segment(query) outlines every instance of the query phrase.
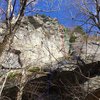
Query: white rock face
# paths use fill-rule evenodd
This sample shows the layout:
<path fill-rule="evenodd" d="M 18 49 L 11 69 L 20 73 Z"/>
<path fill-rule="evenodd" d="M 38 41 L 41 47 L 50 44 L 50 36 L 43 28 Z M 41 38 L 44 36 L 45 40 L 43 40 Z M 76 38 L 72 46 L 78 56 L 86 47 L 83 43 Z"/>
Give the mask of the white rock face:
<path fill-rule="evenodd" d="M 85 60 L 87 59 L 88 60 L 91 62 L 92 61 L 100 61 L 100 41 L 98 38 L 96 41 L 95 37 L 96 38 L 94 35 L 93 39 L 89 38 L 88 37 L 87 42 L 85 38 L 87 37 L 83 38 L 85 37 L 79 33 L 75 33 L 74 31 L 75 36 L 77 37 L 74 43 L 72 43 L 73 50 L 74 54 L 79 55 Z"/>
<path fill-rule="evenodd" d="M 62 47 L 62 41 L 63 43 L 61 36 L 62 33 L 59 31 L 59 27 L 62 26 L 57 23 L 59 22 L 52 20 L 54 19 L 48 18 L 49 17 L 44 18 L 40 16 L 37 16 L 33 17 L 25 17 L 23 20 L 20 28 L 16 33 L 14 37 L 12 45 L 11 45 L 13 49 L 19 50 L 21 51 L 20 58 L 21 56 L 21 60 L 24 66 L 26 66 L 30 64 L 33 66 L 40 67 L 48 63 L 54 62 L 59 58 L 63 57 L 64 55 L 63 50 L 62 48 L 64 48 L 67 56 L 68 50 L 69 52 L 69 47 L 68 42 L 69 37 L 66 33 L 66 36 L 68 39 L 65 40 L 63 44 L 65 44 L 64 47 Z M 11 59 L 15 61 L 16 62 L 10 65 L 10 66 L 14 67 L 18 66 L 20 67 L 16 61 L 15 60 L 16 58 L 14 53 L 13 58 L 11 55 Z M 9 66 L 6 61 L 6 66 L 10 67 Z M 1 60 L 5 61 L 5 56 L 4 59 Z M 9 56 L 10 58 L 10 55 Z"/>
<path fill-rule="evenodd" d="M 87 91 L 92 91 L 96 89 L 100 88 L 100 76 L 95 76 L 97 77 L 90 78 L 90 80 L 84 83 L 84 89 Z"/>
<path fill-rule="evenodd" d="M 92 42 L 91 40 L 91 42 L 89 41 L 87 45 L 85 44 L 83 45 L 83 49 L 81 50 L 85 53 L 84 54 L 83 56 L 87 56 L 88 58 L 89 59 L 95 61 L 100 61 L 100 43 L 97 44 L 96 41 Z"/>

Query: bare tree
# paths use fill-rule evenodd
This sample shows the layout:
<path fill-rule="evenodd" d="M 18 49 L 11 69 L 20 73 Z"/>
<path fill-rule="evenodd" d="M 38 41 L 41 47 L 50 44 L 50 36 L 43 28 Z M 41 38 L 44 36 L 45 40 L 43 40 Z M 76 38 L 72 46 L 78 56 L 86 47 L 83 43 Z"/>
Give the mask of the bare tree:
<path fill-rule="evenodd" d="M 18 57 L 18 61 L 21 67 L 21 69 L 22 75 L 20 84 L 19 89 L 19 91 L 17 95 L 17 100 L 22 100 L 22 96 L 23 90 L 26 80 L 26 66 L 24 66 L 20 59 L 20 54 L 21 52 L 17 50 L 15 50 L 11 48 L 11 44 L 13 43 L 13 39 L 15 35 L 16 32 L 20 27 L 21 22 L 26 12 L 29 12 L 26 9 L 27 7 L 31 5 L 31 7 L 35 7 L 33 6 L 39 1 L 37 0 L 19 0 L 20 4 L 19 6 L 19 10 L 17 16 L 15 13 L 16 7 L 16 3 L 18 3 L 18 0 L 6 0 L 4 1 L 0 1 L 1 3 L 4 2 L 5 2 L 5 3 L 7 7 L 0 7 L 0 11 L 1 17 L 3 14 L 5 19 L 4 21 L 6 25 L 4 35 L 3 41 L 1 42 L 0 43 L 0 56 L 1 58 L 2 54 L 5 50 L 12 53 L 16 54 Z M 0 97 L 1 95 L 1 94 L 5 85 L 8 75 L 8 73 L 4 76 L 5 78 L 5 79 L 3 83 L 2 88 L 0 91 Z M 32 9 L 31 8 L 31 12 L 42 11 L 41 9 L 36 9 L 38 10 Z M 3 66 L 1 67 L 5 69 L 5 67 Z M 45 3 L 47 3 L 46 0 Z M 42 10 L 45 11 L 47 10 Z M 54 11 L 56 10 L 51 10 Z M 53 3 L 53 0 L 52 1 Z M 16 52 L 17 51 L 19 52 Z"/>
<path fill-rule="evenodd" d="M 82 25 L 86 25 L 86 23 L 89 27 L 89 31 L 87 32 L 93 32 L 91 31 L 95 32 L 96 30 L 96 33 L 100 34 L 100 0 L 75 0 L 74 3 L 75 7 L 78 9 L 79 13 L 76 14 L 76 16 L 80 16 L 78 18 L 80 19 L 76 19 L 76 18 L 75 16 L 75 20 L 82 22 Z M 82 19 L 79 18 L 81 16 L 85 17 Z"/>
<path fill-rule="evenodd" d="M 13 40 L 13 38 L 17 30 L 20 26 L 22 18 L 23 18 L 26 6 L 30 4 L 31 3 L 35 2 L 35 0 L 20 0 L 20 4 L 19 11 L 17 15 L 18 16 L 15 16 L 14 11 L 16 8 L 15 6 L 17 2 L 17 0 L 6 0 L 1 2 L 5 2 L 7 5 L 6 11 L 2 8 L 0 8 L 2 15 L 4 12 L 5 16 L 6 20 L 5 19 L 6 27 L 5 31 L 4 35 L 5 34 L 4 38 L 2 42 L 0 42 L 0 57 L 1 57 L 4 50 L 6 49 L 7 45 L 9 45 L 8 50 L 8 51 L 10 50 L 10 46 Z M 18 93 L 17 100 L 21 100 L 22 93 L 25 81 L 26 81 L 25 69 L 23 68 L 22 69 L 22 80 L 21 78 L 20 88 Z M 0 96 L 1 94 L 6 82 L 5 83 L 6 79 L 3 83 L 2 88 L 0 92 Z M 21 68 L 22 67 L 24 66 L 21 64 Z M 8 75 L 7 73 L 6 78 Z M 21 61 L 19 62 L 21 63 Z M 20 58 L 19 59 L 20 61 Z"/>

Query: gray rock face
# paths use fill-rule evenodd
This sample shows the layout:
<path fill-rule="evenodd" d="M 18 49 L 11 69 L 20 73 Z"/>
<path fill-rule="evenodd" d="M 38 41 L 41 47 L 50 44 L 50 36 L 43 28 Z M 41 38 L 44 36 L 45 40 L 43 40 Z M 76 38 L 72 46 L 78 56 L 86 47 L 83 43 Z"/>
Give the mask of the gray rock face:
<path fill-rule="evenodd" d="M 59 27 L 62 25 L 59 25 L 57 20 L 49 18 L 50 17 L 45 17 L 37 15 L 35 16 L 24 17 L 23 19 L 20 27 L 15 34 L 14 38 L 13 39 L 13 43 L 11 45 L 11 49 L 20 50 L 21 54 L 20 55 L 21 62 L 23 63 L 23 66 L 29 66 L 27 65 L 38 67 L 40 67 L 47 63 L 55 62 L 57 59 L 64 56 L 62 44 L 62 38 L 59 36 L 62 34 L 59 30 Z M 20 67 L 20 65 L 18 63 L 18 58 L 16 54 L 12 53 L 6 53 L 6 52 L 2 55 L 0 63 L 1 62 L 5 67 Z M 69 37 L 66 33 L 67 40 L 63 42 L 65 43 L 63 44 L 67 44 L 64 47 L 66 54 L 68 54 L 69 48 L 68 43 Z"/>
<path fill-rule="evenodd" d="M 42 69 L 46 66 L 43 66 L 47 64 L 51 65 L 48 67 L 52 67 L 55 69 L 60 66 L 60 67 L 64 67 L 67 63 L 67 62 L 56 63 L 54 62 L 57 62 L 59 58 L 63 58 L 65 56 L 67 57 L 69 49 L 69 36 L 63 32 L 64 27 L 62 25 L 62 30 L 61 27 L 56 19 L 52 19 L 48 17 L 42 16 L 36 15 L 38 16 L 34 16 L 24 17 L 23 19 L 20 27 L 15 34 L 13 41 L 11 45 L 11 49 L 19 50 L 21 52 L 19 56 L 16 53 L 12 52 L 8 52 L 8 54 L 5 50 L 3 53 L 1 58 L 0 56 L 0 64 L 8 68 L 13 67 L 13 68 L 18 67 L 18 68 L 21 67 L 20 63 L 18 58 L 20 57 L 21 62 L 24 67 L 38 67 Z M 88 56 L 94 55 L 96 52 L 96 56 L 94 60 L 100 60 L 100 47 L 92 43 L 88 43 L 87 47 L 86 49 L 86 44 L 80 42 L 81 40 L 81 38 L 76 39 L 78 40 L 76 44 L 72 45 L 78 54 L 81 51 L 78 51 L 82 46 L 83 58 L 86 58 L 84 57 L 87 51 Z M 0 28 L 0 42 L 2 42 L 5 35 L 4 36 L 4 32 L 5 25 L 3 25 L 4 27 L 2 28 Z M 100 87 L 100 85 L 97 86 L 96 84 L 100 82 L 100 79 L 100 78 L 96 79 L 99 80 L 97 83 L 92 77 L 91 81 L 92 79 L 90 86 L 91 88 L 95 86 Z M 63 38 L 62 34 L 66 35 L 66 39 Z M 67 69 L 67 65 L 66 68 L 64 69 Z M 63 66 L 62 65 L 62 63 L 63 63 Z M 69 66 L 68 69 L 69 71 Z M 48 68 L 47 70 L 49 70 Z M 85 84 L 87 84 L 86 82 Z M 79 36 L 80 38 L 80 35 Z"/>
<path fill-rule="evenodd" d="M 91 37 L 91 36 L 87 38 L 87 39 L 86 41 L 86 37 L 83 37 L 85 36 L 78 33 L 74 33 L 76 32 L 72 33 L 75 34 L 76 39 L 74 43 L 72 43 L 72 46 L 73 50 L 72 50 L 74 54 L 74 55 L 78 55 L 82 57 L 83 59 L 88 61 L 88 63 L 92 61 L 100 61 L 100 42 L 98 39 L 98 42 L 95 38 L 95 37 L 94 35 L 94 39 L 89 38 Z"/>
<path fill-rule="evenodd" d="M 95 38 L 96 37 L 92 37 L 92 39 L 91 40 L 91 36 L 87 39 L 87 43 L 86 41 L 86 37 L 84 40 L 84 37 L 78 33 L 75 33 L 74 31 L 75 36 L 77 37 L 74 43 L 72 43 L 72 48 L 73 46 L 72 50 L 73 48 L 72 52 L 73 50 L 73 58 L 75 59 L 78 55 L 81 56 L 82 59 L 87 63 L 91 62 L 100 61 L 100 42 L 99 38 L 97 42 Z M 84 84 L 84 88 L 88 93 L 88 91 L 92 91 L 96 89 L 100 88 L 100 76 L 96 76 L 96 77 L 91 78 L 86 82 Z"/>

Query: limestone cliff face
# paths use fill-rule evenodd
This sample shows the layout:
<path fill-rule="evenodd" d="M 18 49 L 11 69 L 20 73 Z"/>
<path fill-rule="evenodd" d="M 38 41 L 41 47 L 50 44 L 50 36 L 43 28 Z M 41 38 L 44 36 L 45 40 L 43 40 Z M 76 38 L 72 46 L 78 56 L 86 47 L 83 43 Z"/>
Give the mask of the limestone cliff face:
<path fill-rule="evenodd" d="M 69 36 L 63 32 L 64 28 L 61 24 L 60 26 L 58 22 L 56 19 L 51 19 L 53 18 L 38 15 L 34 16 L 24 17 L 22 21 L 21 25 L 17 32 L 16 32 L 11 45 L 11 49 L 20 50 L 21 54 L 20 55 L 21 60 L 24 66 L 27 66 L 31 64 L 33 66 L 38 67 L 38 66 L 40 67 L 46 64 L 47 63 L 55 62 L 58 58 L 60 58 L 64 56 L 67 56 L 69 50 L 68 39 L 69 41 Z M 20 67 L 20 66 L 17 59 L 18 59 L 17 55 L 13 54 L 15 53 L 7 52 L 9 53 L 4 52 L 4 53 L 1 58 L 2 58 L 1 63 L 6 67 Z M 66 39 L 62 39 L 65 38 L 61 36 L 64 34 L 66 35 Z"/>
<path fill-rule="evenodd" d="M 52 63 L 53 63 L 52 67 L 56 67 L 60 66 L 61 68 L 62 62 L 58 64 L 52 62 L 56 62 L 59 58 L 66 57 L 68 56 L 69 48 L 69 36 L 65 30 L 64 32 L 65 27 L 59 24 L 57 20 L 58 19 L 53 19 L 49 17 L 37 15 L 35 16 L 24 17 L 23 19 L 20 27 L 15 34 L 11 45 L 11 49 L 19 50 L 20 52 L 20 59 L 23 65 L 23 66 L 41 67 L 39 68 L 44 67 L 49 63 L 50 67 L 49 65 L 50 68 Z M 82 37 L 79 34 L 77 40 L 74 45 L 73 43 L 74 50 L 76 50 L 76 54 L 79 53 L 80 48 L 82 47 L 82 52 L 85 56 L 86 54 L 86 52 L 90 54 L 95 54 L 96 51 L 99 51 L 96 53 L 98 57 L 98 60 L 100 60 L 100 50 L 99 46 L 92 43 L 91 40 L 86 46 L 86 43 L 82 42 L 80 37 Z M 4 51 L 2 57 L 0 57 L 0 65 L 2 65 L 6 67 L 21 67 L 19 62 L 18 59 L 18 55 L 15 54 L 17 53 L 10 52 L 6 53 L 8 52 Z M 3 24 L 3 25 L 0 29 L 0 43 L 2 42 L 5 35 L 5 24 Z M 100 78 L 99 80 L 98 78 L 99 82 L 96 82 L 93 78 L 93 80 L 95 83 L 92 82 L 93 86 L 92 85 L 90 86 L 94 87 L 94 85 L 100 82 Z M 67 64 L 65 60 L 63 63 L 64 65 L 65 63 L 68 67 L 68 69 L 69 71 L 69 66 Z M 67 68 L 67 67 L 65 68 L 66 70 Z M 85 83 L 86 85 L 88 84 L 86 83 Z M 100 86 L 100 85 L 98 86 L 99 88 Z M 97 61 L 97 58 L 96 59 Z"/>
<path fill-rule="evenodd" d="M 100 61 L 100 40 L 98 35 L 98 37 L 96 36 L 90 36 L 92 35 L 88 36 L 87 35 L 87 34 L 82 35 L 81 33 L 77 32 L 72 32 L 75 39 L 75 40 L 72 44 L 72 48 L 71 48 L 74 55 L 77 55 L 75 56 L 79 55 L 85 60 L 87 60 L 87 62 L 91 62 L 92 60 L 95 61 Z"/>

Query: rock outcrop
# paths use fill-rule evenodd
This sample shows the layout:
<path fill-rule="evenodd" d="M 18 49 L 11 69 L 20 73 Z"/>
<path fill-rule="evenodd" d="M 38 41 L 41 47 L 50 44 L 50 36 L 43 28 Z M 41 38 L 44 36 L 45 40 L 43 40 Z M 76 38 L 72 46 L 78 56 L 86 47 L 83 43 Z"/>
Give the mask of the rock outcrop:
<path fill-rule="evenodd" d="M 61 72 L 56 70 L 52 72 L 45 76 L 43 76 L 39 78 L 34 79 L 30 79 L 25 85 L 23 92 L 22 100 L 62 100 L 72 100 L 76 98 L 78 98 L 80 100 L 84 100 L 86 94 L 85 93 L 84 89 L 81 85 L 90 78 L 95 76 L 100 75 L 100 62 L 94 62 L 89 64 L 78 66 L 72 71 L 61 71 Z M 12 100 L 16 100 L 16 96 L 18 91 L 18 86 L 16 86 L 9 88 L 5 88 L 2 94 L 2 98 L 5 97 L 5 98 L 7 97 Z M 13 92 L 14 96 L 13 97 L 9 89 L 13 90 Z M 2 100 L 4 100 L 3 98 Z M 88 100 L 87 98 L 86 100 Z"/>
<path fill-rule="evenodd" d="M 95 79 L 93 78 L 100 77 L 100 64 L 99 57 L 100 49 L 98 45 L 93 42 L 89 41 L 87 45 L 82 39 L 82 35 L 78 34 L 75 43 L 71 44 L 73 45 L 74 52 L 75 58 L 74 60 L 74 57 L 70 58 L 69 57 L 68 53 L 70 48 L 69 47 L 69 41 L 70 37 L 67 33 L 66 28 L 58 23 L 57 19 L 52 19 L 52 18 L 41 15 L 34 15 L 36 16 L 31 17 L 33 16 L 24 17 L 21 23 L 20 27 L 15 34 L 9 48 L 8 46 L 0 58 L 0 74 L 1 76 L 7 72 L 8 71 L 13 69 L 14 70 L 10 72 L 14 72 L 17 68 L 17 73 L 10 73 L 11 78 L 15 77 L 10 82 L 9 76 L 1 97 L 4 98 L 0 100 L 7 100 L 12 97 L 12 100 L 16 100 L 17 94 L 19 90 L 19 85 L 21 77 L 21 71 L 23 71 L 19 69 L 26 68 L 27 72 L 27 81 L 24 88 L 23 93 L 23 100 L 73 100 L 73 98 L 76 100 L 77 98 L 83 100 L 84 94 L 86 93 L 87 89 L 87 85 L 89 81 L 93 80 L 94 83 L 90 84 L 90 88 L 94 89 L 93 88 L 99 81 L 96 83 Z M 99 61 L 97 62 L 92 62 L 88 64 L 83 62 L 78 63 L 77 61 L 81 51 L 83 60 L 86 56 L 91 56 L 91 54 L 95 55 L 96 57 L 93 56 L 93 61 Z M 3 23 L 3 27 L 0 28 L 0 42 L 1 44 L 5 36 L 5 23 Z M 94 90 L 95 89 L 99 88 L 100 86 L 99 84 Z M 0 85 L 2 85 L 2 82 L 0 82 Z M 66 60 L 67 56 L 69 59 Z M 81 42 L 81 46 L 80 48 L 80 44 Z M 92 48 L 89 47 L 91 46 Z M 29 73 L 32 72 L 31 74 Z M 11 95 L 13 94 L 14 96 Z"/>
<path fill-rule="evenodd" d="M 33 16 L 24 17 L 23 19 L 20 27 L 15 34 L 13 38 L 13 40 L 10 46 L 10 50 L 3 52 L 1 59 L 0 57 L 0 62 L 3 66 L 8 67 L 21 67 L 20 63 L 18 62 L 18 58 L 19 56 L 13 52 L 10 52 L 14 50 L 19 50 L 20 52 L 20 59 L 24 67 L 25 66 L 31 66 L 38 67 L 40 68 L 46 64 L 54 62 L 58 62 L 57 61 L 58 58 L 62 58 L 63 56 L 67 56 L 69 49 L 69 47 L 68 42 L 69 38 L 68 34 L 63 32 L 63 31 L 65 28 L 64 26 L 60 25 L 59 24 L 57 20 L 58 19 L 52 19 L 52 18 L 40 15 L 34 15 L 36 16 L 31 17 Z M 66 37 L 66 40 L 63 41 L 61 36 L 63 33 Z M 2 39 L 3 39 L 3 34 L 2 37 L 1 35 Z M 62 29 L 60 28 L 61 26 L 62 28 Z M 1 31 L 3 31 L 2 29 Z"/>

